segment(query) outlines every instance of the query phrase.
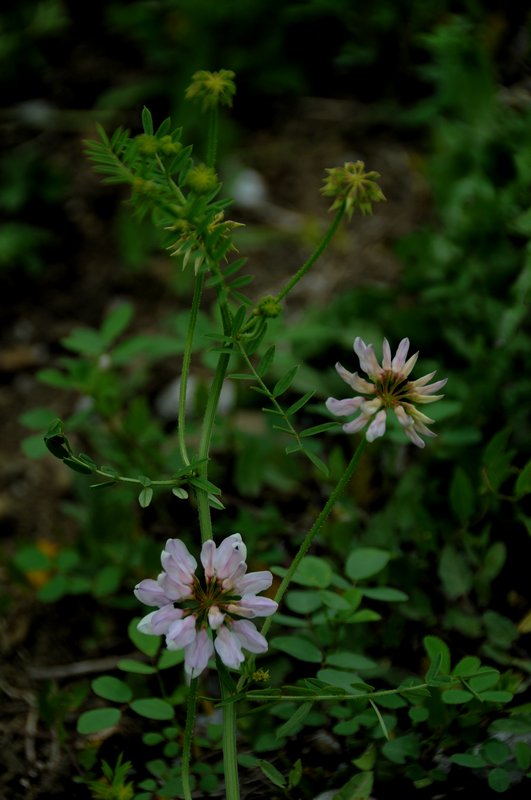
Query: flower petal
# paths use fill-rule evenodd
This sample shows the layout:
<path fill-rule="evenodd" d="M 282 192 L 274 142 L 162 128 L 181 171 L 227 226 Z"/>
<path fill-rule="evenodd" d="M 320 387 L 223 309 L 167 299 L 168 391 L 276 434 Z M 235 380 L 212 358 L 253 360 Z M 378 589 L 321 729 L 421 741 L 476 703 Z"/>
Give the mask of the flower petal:
<path fill-rule="evenodd" d="M 384 370 L 390 370 L 392 367 L 392 359 L 390 346 L 388 340 L 384 337 L 383 346 L 383 356 L 382 365 Z"/>
<path fill-rule="evenodd" d="M 219 606 L 211 606 L 208 613 L 208 617 L 209 625 L 212 630 L 217 630 L 223 623 L 226 615 L 220 611 Z"/>
<path fill-rule="evenodd" d="M 357 373 L 352 373 L 347 370 L 338 362 L 336 365 L 336 370 L 342 379 L 357 392 L 361 392 L 363 394 L 374 394 L 375 390 L 375 386 L 371 383 L 360 377 L 359 377 Z"/>
<path fill-rule="evenodd" d="M 196 633 L 194 641 L 185 648 L 185 671 L 190 677 L 194 678 L 201 674 L 207 666 L 210 658 L 214 652 L 214 645 L 205 628 Z"/>
<path fill-rule="evenodd" d="M 227 626 L 224 626 L 218 631 L 215 639 L 214 646 L 221 659 L 225 665 L 234 669 L 238 669 L 240 665 L 244 660 L 244 656 L 242 652 L 242 646 L 239 638 L 230 631 Z"/>
<path fill-rule="evenodd" d="M 343 425 L 342 428 L 345 433 L 354 433 L 362 429 L 370 421 L 371 417 L 370 415 L 360 414 L 356 419 Z"/>
<path fill-rule="evenodd" d="M 245 545 L 242 540 L 241 535 L 238 533 L 225 538 L 218 547 L 213 559 L 213 563 L 217 578 L 222 580 L 232 575 L 241 563 L 245 562 L 247 550 Z"/>
<path fill-rule="evenodd" d="M 204 542 L 201 550 L 200 559 L 204 569 L 205 577 L 210 580 L 215 575 L 214 560 L 217 548 L 213 540 L 211 539 Z"/>
<path fill-rule="evenodd" d="M 258 631 L 253 623 L 247 620 L 235 620 L 232 625 L 232 631 L 238 638 L 242 646 L 251 653 L 263 653 L 267 651 L 268 645 L 264 636 Z"/>
<path fill-rule="evenodd" d="M 134 594 L 139 601 L 149 606 L 156 606 L 160 607 L 169 603 L 172 600 L 166 594 L 159 582 L 152 579 L 145 579 L 138 584 L 134 590 Z"/>
<path fill-rule="evenodd" d="M 357 337 L 354 342 L 354 350 L 359 358 L 361 369 L 371 378 L 379 376 L 383 371 L 376 358 L 372 345 L 366 345 L 360 337 Z"/>
<path fill-rule="evenodd" d="M 167 634 L 170 627 L 173 623 L 183 618 L 183 611 L 170 604 L 161 608 L 153 613 L 151 620 L 151 633 L 157 635 Z"/>
<path fill-rule="evenodd" d="M 265 569 L 264 571 L 248 573 L 234 581 L 233 587 L 240 595 L 249 594 L 258 594 L 271 586 L 273 578 L 272 573 Z"/>
<path fill-rule="evenodd" d="M 193 642 L 196 637 L 196 618 L 193 613 L 188 616 L 177 620 L 170 625 L 166 635 L 166 644 L 169 650 L 176 650 L 184 648 Z"/>
<path fill-rule="evenodd" d="M 366 437 L 367 441 L 371 442 L 380 437 L 384 435 L 386 427 L 386 411 L 383 409 L 377 413 L 374 419 L 371 423 L 366 433 Z"/>
<path fill-rule="evenodd" d="M 162 573 L 159 576 L 158 581 L 164 592 L 166 597 L 172 602 L 188 598 L 192 596 L 192 585 L 179 582 L 175 580 L 167 573 Z"/>
<path fill-rule="evenodd" d="M 326 407 L 331 413 L 337 416 L 347 416 L 356 412 L 356 411 L 364 400 L 360 395 L 359 397 L 349 398 L 338 400 L 331 397 L 326 400 Z"/>
<path fill-rule="evenodd" d="M 395 356 L 392 361 L 391 366 L 393 370 L 401 373 L 404 367 L 410 343 L 408 338 L 403 338 L 400 342 L 396 352 Z"/>
<path fill-rule="evenodd" d="M 277 611 L 278 605 L 275 601 L 265 597 L 258 597 L 253 594 L 244 594 L 240 600 L 227 606 L 228 612 L 239 616 L 251 618 L 258 617 L 264 617 L 269 616 Z"/>

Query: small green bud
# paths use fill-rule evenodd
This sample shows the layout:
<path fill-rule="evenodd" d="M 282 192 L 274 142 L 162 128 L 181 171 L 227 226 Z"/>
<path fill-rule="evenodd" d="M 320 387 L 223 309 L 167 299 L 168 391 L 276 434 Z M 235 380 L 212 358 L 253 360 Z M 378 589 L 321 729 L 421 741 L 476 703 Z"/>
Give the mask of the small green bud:
<path fill-rule="evenodd" d="M 270 678 L 269 670 L 265 669 L 258 669 L 252 673 L 252 677 L 254 681 L 258 683 L 263 682 L 268 682 Z"/>
<path fill-rule="evenodd" d="M 137 193 L 152 196 L 157 193 L 157 186 L 153 181 L 149 181 L 139 177 L 133 179 L 132 185 L 133 191 Z"/>
<path fill-rule="evenodd" d="M 142 155 L 151 156 L 156 154 L 159 147 L 159 143 L 155 136 L 150 135 L 146 134 L 140 134 L 137 138 L 139 145 L 139 151 Z"/>
<path fill-rule="evenodd" d="M 211 192 L 218 186 L 218 178 L 216 173 L 213 168 L 203 164 L 199 164 L 190 170 L 186 177 L 186 185 L 197 194 L 206 194 Z"/>
<path fill-rule="evenodd" d="M 160 143 L 160 149 L 164 156 L 171 156 L 178 155 L 182 149 L 182 144 L 179 142 L 174 142 L 169 134 L 161 138 Z"/>
<path fill-rule="evenodd" d="M 338 209 L 344 202 L 347 215 L 350 221 L 356 206 L 363 215 L 372 214 L 372 203 L 385 200 L 385 196 L 376 182 L 376 179 L 380 178 L 380 174 L 375 171 L 366 172 L 364 161 L 346 162 L 344 166 L 325 170 L 328 174 L 321 190 L 323 195 L 336 198 L 329 210 Z"/>
<path fill-rule="evenodd" d="M 200 102 L 204 111 L 217 106 L 222 105 L 232 107 L 232 99 L 236 89 L 233 79 L 235 75 L 234 71 L 221 69 L 220 71 L 214 72 L 203 70 L 197 71 L 192 77 L 192 81 L 186 91 L 185 97 L 190 100 Z"/>
<path fill-rule="evenodd" d="M 258 306 L 254 309 L 253 313 L 257 316 L 268 318 L 275 318 L 279 316 L 282 310 L 281 304 L 272 296 L 266 296 L 259 302 Z"/>

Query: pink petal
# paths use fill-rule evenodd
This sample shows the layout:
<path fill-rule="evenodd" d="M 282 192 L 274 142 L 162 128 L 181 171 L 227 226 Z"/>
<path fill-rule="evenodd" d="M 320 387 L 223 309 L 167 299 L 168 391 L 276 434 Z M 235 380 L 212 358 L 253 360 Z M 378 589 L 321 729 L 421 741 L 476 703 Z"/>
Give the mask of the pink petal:
<path fill-rule="evenodd" d="M 404 431 L 410 440 L 417 446 L 421 448 L 425 448 L 425 443 L 416 432 L 413 427 L 405 427 Z"/>
<path fill-rule="evenodd" d="M 247 594 L 242 596 L 241 600 L 227 606 L 228 612 L 239 616 L 251 618 L 269 616 L 277 611 L 278 605 L 275 601 L 268 598 L 262 597 L 258 597 L 252 594 Z"/>
<path fill-rule="evenodd" d="M 191 614 L 172 623 L 169 628 L 166 635 L 166 644 L 169 650 L 174 650 L 181 649 L 192 643 L 196 637 L 196 620 L 195 615 Z"/>
<path fill-rule="evenodd" d="M 326 406 L 329 411 L 337 416 L 347 416 L 356 412 L 356 411 L 364 400 L 364 398 L 360 396 L 361 397 L 350 398 L 339 400 L 332 398 L 328 398 L 326 401 Z"/>
<path fill-rule="evenodd" d="M 213 559 L 214 566 L 217 577 L 223 580 L 233 574 L 240 564 L 246 560 L 246 547 L 242 540 L 241 535 L 238 533 L 225 538 L 218 547 Z"/>
<path fill-rule="evenodd" d="M 210 539 L 204 542 L 202 546 L 200 557 L 201 562 L 204 568 L 205 576 L 208 579 L 212 578 L 215 574 L 214 563 L 214 557 L 216 553 L 216 546 L 213 540 Z"/>
<path fill-rule="evenodd" d="M 265 637 L 258 631 L 253 623 L 247 620 L 238 620 L 233 622 L 232 627 L 232 631 L 238 638 L 242 646 L 251 653 L 263 653 L 267 651 L 268 647 Z"/>
<path fill-rule="evenodd" d="M 418 352 L 410 357 L 401 370 L 399 370 L 402 376 L 407 377 L 412 370 L 418 358 L 419 354 Z"/>
<path fill-rule="evenodd" d="M 391 370 L 392 360 L 391 352 L 389 342 L 384 337 L 383 346 L 383 356 L 382 365 L 385 370 Z"/>
<path fill-rule="evenodd" d="M 226 615 L 220 611 L 219 607 L 213 605 L 208 612 L 208 619 L 211 630 L 217 630 L 223 623 Z"/>
<path fill-rule="evenodd" d="M 396 352 L 395 356 L 392 361 L 391 367 L 394 371 L 401 372 L 404 367 L 410 343 L 408 338 L 403 338 L 400 342 Z"/>
<path fill-rule="evenodd" d="M 167 574 L 178 584 L 185 584 L 191 585 L 194 578 L 194 573 L 197 566 L 197 562 L 193 556 L 191 556 L 183 542 L 177 539 L 169 539 L 166 543 L 166 548 L 162 551 L 161 558 L 162 565 Z"/>
<path fill-rule="evenodd" d="M 370 378 L 379 376 L 383 371 L 378 362 L 374 353 L 372 345 L 366 345 L 360 337 L 357 337 L 354 342 L 354 350 L 358 356 L 361 368 Z"/>
<path fill-rule="evenodd" d="M 166 543 L 165 550 L 162 552 L 168 552 L 176 562 L 180 564 L 187 574 L 194 573 L 197 567 L 197 561 L 189 552 L 185 544 L 180 539 L 168 539 Z"/>
<path fill-rule="evenodd" d="M 158 612 L 152 611 L 140 620 L 137 625 L 137 629 L 142 633 L 150 635 L 153 634 L 153 629 L 152 631 L 151 623 L 153 616 Z"/>
<path fill-rule="evenodd" d="M 371 418 L 371 415 L 360 414 L 356 419 L 343 425 L 342 428 L 345 433 L 354 433 L 362 429 L 368 423 Z"/>
<path fill-rule="evenodd" d="M 151 620 L 151 633 L 158 635 L 166 634 L 173 623 L 183 618 L 183 611 L 180 609 L 174 608 L 173 604 L 164 607 L 153 613 Z"/>
<path fill-rule="evenodd" d="M 349 372 L 338 362 L 335 366 L 337 372 L 344 381 L 356 391 L 365 394 L 371 394 L 375 392 L 375 386 L 371 383 L 358 376 L 358 374 Z"/>
<path fill-rule="evenodd" d="M 196 635 L 194 641 L 185 648 L 185 672 L 193 678 L 202 673 L 207 666 L 210 658 L 214 652 L 214 647 L 211 639 L 205 629 L 201 629 Z"/>
<path fill-rule="evenodd" d="M 217 633 L 214 644 L 216 650 L 224 664 L 229 667 L 237 669 L 244 660 L 244 656 L 242 652 L 242 646 L 238 637 L 231 632 L 225 625 Z"/>
<path fill-rule="evenodd" d="M 160 607 L 169 603 L 172 600 L 166 594 L 159 582 L 152 579 L 145 579 L 138 584 L 134 589 L 134 593 L 139 601 L 149 606 L 156 606 Z"/>
<path fill-rule="evenodd" d="M 181 600 L 192 596 L 192 592 L 191 585 L 179 582 L 175 580 L 167 573 L 163 573 L 159 576 L 158 581 L 166 596 L 171 602 Z"/>
<path fill-rule="evenodd" d="M 413 418 L 407 414 L 404 408 L 400 404 L 393 409 L 396 417 L 401 425 L 406 428 L 412 426 L 413 426 L 414 422 Z"/>
<path fill-rule="evenodd" d="M 368 429 L 366 433 L 366 437 L 367 441 L 371 442 L 380 437 L 384 435 L 386 427 L 386 411 L 382 409 L 382 410 L 377 413 L 374 419 Z"/>
<path fill-rule="evenodd" d="M 273 578 L 272 573 L 266 570 L 264 571 L 249 573 L 237 579 L 233 584 L 234 588 L 240 595 L 249 594 L 258 594 L 271 586 Z"/>
<path fill-rule="evenodd" d="M 236 583 L 240 578 L 244 576 L 247 570 L 247 565 L 245 561 L 241 561 L 227 577 L 222 580 L 222 587 L 228 590 L 233 589 Z"/>

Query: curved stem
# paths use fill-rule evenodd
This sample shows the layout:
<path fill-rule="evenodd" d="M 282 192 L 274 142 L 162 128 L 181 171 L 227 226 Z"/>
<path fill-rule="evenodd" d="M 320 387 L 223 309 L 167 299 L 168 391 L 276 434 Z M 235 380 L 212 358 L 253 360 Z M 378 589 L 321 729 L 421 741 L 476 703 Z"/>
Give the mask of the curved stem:
<path fill-rule="evenodd" d="M 275 595 L 275 600 L 279 605 L 287 589 L 300 562 L 307 552 L 315 537 L 319 532 L 330 513 L 333 507 L 346 487 L 352 476 L 367 445 L 367 440 L 363 436 L 351 460 L 346 469 L 325 505 L 301 544 L 299 550 L 293 560 Z M 266 635 L 272 623 L 274 616 L 266 619 L 261 630 L 262 635 Z"/>
<path fill-rule="evenodd" d="M 195 284 L 188 326 L 187 336 L 184 350 L 181 376 L 179 390 L 178 425 L 178 441 L 180 454 L 184 464 L 189 466 L 190 462 L 186 446 L 185 433 L 185 418 L 187 386 L 191 360 L 193 341 L 197 319 L 204 283 L 204 273 L 200 273 L 197 277 Z"/>
<path fill-rule="evenodd" d="M 187 705 L 187 713 L 183 744 L 182 767 L 181 777 L 183 789 L 183 793 L 185 800 L 192 800 L 192 795 L 190 785 L 190 767 L 192 743 L 196 709 L 197 695 L 197 678 L 193 678 L 190 682 Z"/>
<path fill-rule="evenodd" d="M 320 243 L 312 254 L 296 273 L 288 282 L 284 288 L 276 295 L 276 301 L 279 302 L 286 296 L 313 265 L 328 246 L 336 231 L 345 212 L 345 203 L 343 203 L 338 210 L 335 217 L 326 232 Z"/>

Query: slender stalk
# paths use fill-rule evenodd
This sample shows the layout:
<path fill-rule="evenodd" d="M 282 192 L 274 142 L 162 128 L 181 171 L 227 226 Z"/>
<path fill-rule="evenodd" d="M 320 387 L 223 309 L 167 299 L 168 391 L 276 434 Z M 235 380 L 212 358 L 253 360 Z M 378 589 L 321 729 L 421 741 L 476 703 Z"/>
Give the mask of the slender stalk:
<path fill-rule="evenodd" d="M 296 439 L 298 445 L 302 448 L 302 442 L 298 433 L 292 424 L 289 418 L 282 407 L 268 388 L 257 371 L 245 350 L 242 342 L 240 340 L 239 345 L 240 351 L 247 367 L 251 371 L 259 386 L 270 401 L 274 408 L 287 426 L 291 435 Z"/>
<path fill-rule="evenodd" d="M 301 544 L 299 550 L 293 560 L 275 595 L 275 601 L 280 604 L 298 566 L 310 547 L 315 537 L 319 532 L 330 513 L 332 509 L 349 482 L 359 462 L 367 444 L 365 437 L 363 437 L 360 442 L 351 460 L 332 493 Z M 272 623 L 274 616 L 266 619 L 262 627 L 261 632 L 265 637 Z"/>
<path fill-rule="evenodd" d="M 181 457 L 185 465 L 189 465 L 190 461 L 187 450 L 185 436 L 185 414 L 187 387 L 192 353 L 193 341 L 198 314 L 204 283 L 204 272 L 198 275 L 196 279 L 193 296 L 184 351 L 179 391 L 178 422 L 178 441 Z"/>
<path fill-rule="evenodd" d="M 309 270 L 328 246 L 336 231 L 345 212 L 345 204 L 343 203 L 339 208 L 334 218 L 320 243 L 312 254 L 285 286 L 276 296 L 276 301 L 279 302 L 285 297 Z"/>
<path fill-rule="evenodd" d="M 387 697 L 393 695 L 403 695 L 408 696 L 416 691 L 430 689 L 431 683 L 423 683 L 404 689 L 397 689 L 381 690 L 373 692 L 355 694 L 347 693 L 340 695 L 336 693 L 330 694 L 323 693 L 312 696 L 305 695 L 275 694 L 260 693 L 251 691 L 246 693 L 245 698 L 248 700 L 263 701 L 290 702 L 306 702 L 310 701 L 317 702 L 342 700 L 351 701 L 364 701 L 382 697 Z"/>
<path fill-rule="evenodd" d="M 221 353 L 211 386 L 203 421 L 198 456 L 200 460 L 204 460 L 198 467 L 198 476 L 206 479 L 208 468 L 208 457 L 213 427 L 220 395 L 231 354 Z M 207 491 L 197 489 L 197 496 L 199 519 L 202 543 L 212 538 L 212 526 Z"/>
<path fill-rule="evenodd" d="M 181 777 L 184 796 L 185 800 L 192 800 L 192 795 L 190 785 L 190 767 L 192 743 L 196 709 L 197 693 L 197 678 L 193 678 L 190 682 L 187 705 L 187 714 L 184 734 Z"/>
<path fill-rule="evenodd" d="M 222 732 L 225 787 L 225 796 L 226 800 L 239 800 L 240 796 L 239 787 L 237 756 L 236 729 L 236 703 L 227 703 L 223 708 L 223 727 Z M 225 700 L 231 695 L 220 679 L 222 700 Z"/>

